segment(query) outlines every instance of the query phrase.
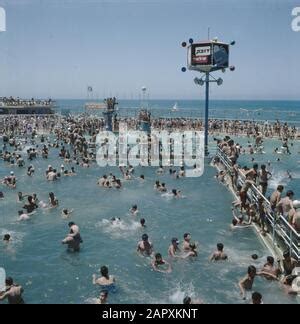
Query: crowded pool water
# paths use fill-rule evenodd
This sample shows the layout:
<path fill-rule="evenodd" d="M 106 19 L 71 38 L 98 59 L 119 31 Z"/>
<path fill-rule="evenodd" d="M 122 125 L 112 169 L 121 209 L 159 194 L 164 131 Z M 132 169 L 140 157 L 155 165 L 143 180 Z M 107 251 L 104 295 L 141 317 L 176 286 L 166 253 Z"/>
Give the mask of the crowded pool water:
<path fill-rule="evenodd" d="M 228 189 L 214 178 L 216 171 L 207 162 L 204 175 L 199 178 L 174 179 L 166 170 L 164 175 L 158 176 L 154 168 L 135 168 L 135 176 L 145 175 L 145 181 L 137 179 L 124 182 L 121 190 L 100 188 L 96 183 L 102 175 L 112 173 L 120 177 L 119 168 L 101 168 L 94 163 L 89 169 L 74 165 L 77 175 L 72 177 L 63 177 L 57 182 L 48 182 L 45 178 L 45 172 L 49 164 L 59 170 L 64 162 L 58 157 L 59 149 L 51 149 L 48 160 L 38 159 L 31 162 L 35 168 L 34 177 L 28 177 L 24 168 L 12 167 L 0 159 L 0 179 L 14 171 L 18 181 L 16 190 L 1 186 L 5 198 L 0 201 L 0 237 L 9 232 L 13 240 L 8 244 L 0 242 L 0 265 L 6 269 L 6 273 L 25 288 L 24 298 L 27 303 L 94 303 L 101 290 L 92 284 L 92 274 L 99 274 L 100 267 L 106 265 L 117 280 L 117 292 L 109 294 L 109 303 L 181 303 L 186 295 L 202 300 L 206 303 L 245 303 L 240 296 L 238 281 L 246 275 L 248 266 L 252 264 L 261 269 L 270 253 L 252 227 L 241 229 L 231 230 L 231 203 L 233 198 Z M 260 163 L 271 160 L 275 182 L 269 186 L 275 189 L 277 182 L 284 183 L 298 193 L 300 174 L 299 165 L 295 157 L 300 149 L 297 143 L 292 149 L 293 157 L 276 155 L 272 152 L 278 143 L 270 140 L 265 145 L 266 155 L 242 155 L 239 163 L 251 166 L 253 156 L 256 162 Z M 53 191 L 60 203 L 57 209 L 39 209 L 28 221 L 18 222 L 18 212 L 24 204 L 17 202 L 17 191 L 27 194 L 36 193 L 40 201 L 48 202 L 48 194 Z M 169 275 L 152 271 L 150 259 L 138 255 L 136 251 L 137 244 L 144 232 L 148 234 L 156 252 L 160 252 L 166 260 L 170 261 L 173 271 Z M 182 260 L 169 260 L 167 252 L 172 238 L 176 236 L 182 244 L 184 233 L 191 233 L 193 241 L 199 244 L 199 254 L 197 258 Z M 297 303 L 300 299 L 286 295 L 280 283 L 257 278 L 253 288 L 262 294 L 265 303 Z M 80 253 L 70 253 L 61 242 L 69 231 L 68 224 L 71 220 L 80 226 L 83 243 Z M 152 189 L 156 180 L 164 182 L 169 190 L 176 188 L 182 191 L 184 198 L 176 199 L 165 196 Z M 216 243 L 224 243 L 230 261 L 218 263 L 209 263 L 209 257 L 216 249 Z M 64 208 L 75 210 L 69 219 L 63 219 L 61 213 Z M 132 216 L 129 209 L 136 203 L 141 215 Z M 290 180 L 285 175 L 286 170 L 293 170 L 294 179 Z M 140 218 L 145 218 L 147 228 L 143 228 L 139 225 Z M 121 222 L 111 224 L 112 217 L 120 218 Z M 255 262 L 251 258 L 254 253 L 260 258 Z M 241 144 L 246 145 L 248 140 L 239 138 Z M 65 164 L 65 169 L 70 169 L 71 165 Z M 211 149 L 216 144 L 211 140 Z"/>

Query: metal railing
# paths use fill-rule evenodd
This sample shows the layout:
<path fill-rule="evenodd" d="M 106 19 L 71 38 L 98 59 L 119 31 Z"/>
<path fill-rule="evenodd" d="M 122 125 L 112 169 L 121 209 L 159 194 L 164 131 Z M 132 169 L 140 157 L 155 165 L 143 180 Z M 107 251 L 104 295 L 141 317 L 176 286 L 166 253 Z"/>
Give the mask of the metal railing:
<path fill-rule="evenodd" d="M 278 215 L 272 210 L 271 205 L 269 201 L 261 192 L 255 185 L 252 185 L 248 192 L 248 198 L 251 203 L 258 205 L 259 201 L 263 201 L 265 211 L 266 221 L 268 227 L 272 235 L 272 240 L 273 246 L 277 245 L 277 246 L 289 249 L 292 256 L 300 262 L 300 235 L 282 215 Z M 232 174 L 233 170 L 232 163 L 226 154 L 218 147 L 216 155 L 224 166 L 226 170 Z M 239 170 L 237 181 L 239 185 L 243 185 L 245 182 L 245 175 Z"/>

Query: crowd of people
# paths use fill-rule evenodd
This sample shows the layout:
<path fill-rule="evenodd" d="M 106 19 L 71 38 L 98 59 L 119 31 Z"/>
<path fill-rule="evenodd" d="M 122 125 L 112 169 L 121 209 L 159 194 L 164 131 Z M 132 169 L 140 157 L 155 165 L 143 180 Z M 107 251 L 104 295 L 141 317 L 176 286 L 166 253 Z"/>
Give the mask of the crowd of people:
<path fill-rule="evenodd" d="M 236 194 L 237 199 L 233 203 L 232 209 L 233 213 L 232 228 L 249 226 L 255 223 L 260 229 L 260 233 L 264 236 L 271 231 L 270 224 L 267 220 L 267 212 L 276 222 L 281 215 L 289 224 L 290 228 L 284 227 L 283 230 L 291 231 L 292 228 L 300 234 L 300 201 L 295 200 L 295 195 L 293 191 L 287 190 L 284 197 L 284 186 L 280 185 L 277 188 L 270 196 L 265 196 L 269 193 L 268 186 L 272 176 L 271 172 L 267 169 L 272 165 L 270 161 L 266 164 L 260 166 L 256 163 L 250 168 L 238 164 L 240 155 L 245 152 L 242 146 L 228 136 L 223 139 L 216 139 L 218 147 L 222 153 L 214 158 L 213 164 L 217 166 L 219 171 L 216 177 L 220 182 L 230 187 Z M 278 259 L 278 265 L 275 264 L 274 256 L 269 256 L 264 266 L 259 272 L 255 266 L 249 266 L 248 273 L 246 277 L 240 281 L 239 285 L 244 298 L 246 298 L 246 292 L 252 290 L 254 279 L 257 275 L 262 276 L 269 280 L 280 280 L 285 287 L 289 294 L 298 294 L 297 284 L 299 281 L 299 275 L 297 271 L 299 266 L 299 262 L 293 258 L 290 252 L 290 246 L 286 246 L 287 250 L 283 254 L 283 260 Z M 254 134 L 255 144 L 249 154 L 253 154 L 255 149 L 262 145 L 263 141 L 263 137 L 258 131 Z M 286 148 L 285 154 L 290 154 L 289 149 L 288 138 L 282 138 L 282 148 Z M 294 244 L 299 246 L 299 242 L 295 241 Z"/>
<path fill-rule="evenodd" d="M 49 165 L 44 174 L 44 180 L 48 182 L 63 181 L 64 177 L 76 175 L 96 162 L 95 145 L 98 132 L 105 128 L 103 119 L 82 116 L 74 117 L 46 116 L 42 117 L 17 117 L 2 118 L 1 133 L 3 141 L 3 147 L 0 153 L 0 157 L 8 167 L 17 167 L 24 170 L 25 175 L 32 177 L 35 172 L 34 164 L 36 160 L 43 159 L 47 160 L 50 152 L 55 152 L 62 163 L 60 169 Z M 224 183 L 229 176 L 233 188 L 238 192 L 239 200 L 234 203 L 232 226 L 246 226 L 257 221 L 261 226 L 263 232 L 268 231 L 264 216 L 265 210 L 264 201 L 255 205 L 249 198 L 248 192 L 252 186 L 259 186 L 262 193 L 266 193 L 268 189 L 268 182 L 271 175 L 265 164 L 260 167 L 256 164 L 250 169 L 240 167 L 237 163 L 243 148 L 228 137 L 223 140 L 219 140 L 218 145 L 231 162 L 233 171 L 229 175 L 225 170 L 221 170 L 217 177 Z M 182 245 L 177 237 L 171 238 L 169 247 L 165 250 L 169 260 L 163 257 L 162 251 L 155 251 L 154 245 L 145 232 L 137 244 L 137 251 L 142 257 L 151 257 L 151 268 L 156 271 L 168 274 L 172 272 L 174 265 L 172 260 L 199 257 L 199 243 L 192 240 L 191 233 L 183 233 Z M 270 125 L 262 125 L 254 122 L 210 121 L 210 129 L 213 134 L 228 133 L 232 131 L 244 133 L 249 136 L 254 133 L 257 148 L 261 145 L 262 139 L 267 133 L 271 136 L 286 136 L 283 145 L 288 145 L 288 140 L 296 136 L 292 127 L 278 124 Z M 48 193 L 48 202 L 40 201 L 38 197 L 44 193 L 26 193 L 18 192 L 17 201 L 24 202 L 23 208 L 18 212 L 18 221 L 25 221 L 31 218 L 41 209 L 59 209 L 63 204 L 53 192 Z M 271 204 L 274 208 L 274 213 L 282 213 L 296 230 L 299 230 L 299 214 L 297 210 L 300 206 L 295 203 L 293 192 L 288 192 L 286 197 L 282 198 L 283 188 L 280 187 L 270 198 Z M 119 171 L 120 175 L 104 174 L 97 182 L 98 186 L 105 189 L 122 189 L 129 180 L 144 182 L 145 175 L 136 176 L 133 166 L 125 167 L 120 166 Z M 243 298 L 247 297 L 245 292 L 252 289 L 255 276 L 260 275 L 264 276 L 268 279 L 278 279 L 280 271 L 270 256 L 261 271 L 257 271 L 254 266 L 249 267 L 247 276 L 239 284 Z M 110 293 L 116 293 L 116 280 L 114 276 L 109 275 L 107 266 L 101 266 L 101 277 L 93 276 L 93 284 L 101 286 L 101 293 L 96 303 L 103 304 L 107 302 Z M 202 121 L 181 119 L 168 120 L 160 119 L 152 119 L 152 125 L 154 129 L 199 129 L 203 128 Z M 79 226 L 70 220 L 68 224 L 68 232 L 61 243 L 67 246 L 69 250 L 78 253 L 83 242 Z M 0 294 L 0 300 L 8 299 L 10 303 L 23 303 L 23 288 L 15 284 L 12 278 L 7 278 L 6 287 L 6 292 Z M 297 265 L 296 261 L 286 253 L 282 262 L 285 276 L 283 284 L 290 287 L 290 292 L 295 293 L 292 286 L 297 277 L 291 281 L 291 276 L 295 276 L 293 272 Z M 181 199 L 183 195 L 180 189 L 168 188 L 167 184 L 156 181 L 153 188 L 157 192 L 172 198 Z M 209 260 L 215 262 L 230 260 L 230 256 L 225 252 L 224 244 L 219 241 Z M 161 167 L 157 171 L 157 176 L 166 173 L 177 179 L 186 177 L 184 167 L 167 170 Z M 11 189 L 18 189 L 18 180 L 13 171 L 1 180 L 2 184 Z M 67 219 L 71 217 L 73 211 L 64 208 L 61 213 L 62 217 Z M 139 215 L 138 205 L 133 205 L 129 213 L 134 217 Z M 239 187 L 238 177 L 241 172 L 246 180 L 243 186 Z M 7 244 L 12 240 L 11 234 L 7 233 L 2 240 Z M 252 296 L 254 301 L 258 303 L 262 298 L 258 292 Z M 146 219 L 140 219 L 141 228 L 146 232 Z M 183 300 L 186 304 L 196 302 L 188 296 Z M 132 120 L 131 126 L 138 125 L 139 120 Z M 222 162 L 215 158 L 215 164 L 220 166 Z M 120 219 L 111 219 L 112 223 L 120 222 Z M 0 198 L 5 199 L 4 193 L 0 191 Z M 265 127 L 263 131 L 260 127 Z"/>

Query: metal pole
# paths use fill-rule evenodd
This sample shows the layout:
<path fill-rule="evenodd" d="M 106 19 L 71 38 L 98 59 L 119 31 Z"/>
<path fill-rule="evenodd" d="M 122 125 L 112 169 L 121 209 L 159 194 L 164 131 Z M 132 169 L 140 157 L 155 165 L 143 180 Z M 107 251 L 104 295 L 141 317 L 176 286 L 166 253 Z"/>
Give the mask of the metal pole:
<path fill-rule="evenodd" d="M 208 71 L 206 74 L 206 81 L 205 79 L 206 87 L 206 94 L 205 111 L 205 156 L 208 156 L 209 154 L 208 147 L 208 143 L 209 119 L 209 76 L 210 76 Z"/>

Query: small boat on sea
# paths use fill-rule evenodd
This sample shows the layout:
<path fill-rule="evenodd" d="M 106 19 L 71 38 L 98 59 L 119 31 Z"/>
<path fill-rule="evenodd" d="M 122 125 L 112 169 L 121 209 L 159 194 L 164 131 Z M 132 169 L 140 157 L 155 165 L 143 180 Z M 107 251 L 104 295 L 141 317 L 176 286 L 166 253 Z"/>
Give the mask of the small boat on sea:
<path fill-rule="evenodd" d="M 176 102 L 173 107 L 172 110 L 173 111 L 175 112 L 179 110 L 178 105 L 178 103 Z"/>

